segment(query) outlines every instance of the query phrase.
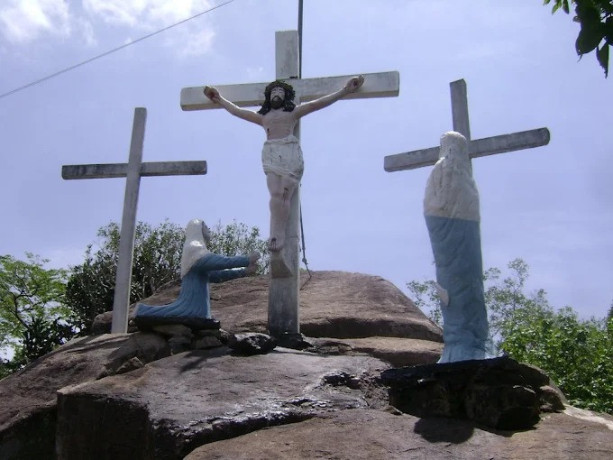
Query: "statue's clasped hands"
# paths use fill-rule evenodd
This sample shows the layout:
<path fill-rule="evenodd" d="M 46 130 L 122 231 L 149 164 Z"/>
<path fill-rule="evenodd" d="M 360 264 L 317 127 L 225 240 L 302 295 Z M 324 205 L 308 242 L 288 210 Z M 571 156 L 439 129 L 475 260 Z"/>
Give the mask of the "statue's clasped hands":
<path fill-rule="evenodd" d="M 248 275 L 253 275 L 257 271 L 258 265 L 257 263 L 260 257 L 260 253 L 256 252 L 252 252 L 248 257 L 249 257 L 249 265 L 246 267 L 245 272 Z"/>

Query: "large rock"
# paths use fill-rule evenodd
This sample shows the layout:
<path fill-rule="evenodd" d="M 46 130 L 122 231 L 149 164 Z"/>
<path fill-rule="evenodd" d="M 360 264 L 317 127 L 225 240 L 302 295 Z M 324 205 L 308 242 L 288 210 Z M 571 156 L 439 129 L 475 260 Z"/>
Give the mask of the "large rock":
<path fill-rule="evenodd" d="M 378 277 L 334 272 L 317 272 L 301 291 L 303 328 L 309 329 L 310 352 L 301 352 L 278 348 L 267 354 L 244 357 L 219 344 L 231 340 L 226 332 L 206 337 L 186 330 L 164 329 L 163 334 L 141 333 L 88 337 L 68 344 L 0 382 L 3 409 L 0 413 L 0 459 L 61 458 L 181 458 L 197 447 L 196 458 L 483 458 L 610 458 L 613 441 L 613 421 L 609 418 L 568 407 L 565 414 L 548 415 L 529 432 L 480 431 L 472 422 L 449 419 L 418 419 L 409 415 L 396 416 L 384 411 L 389 401 L 388 389 L 376 375 L 390 367 L 436 362 L 441 351 L 440 330 L 426 319 L 398 289 Z M 214 290 L 213 312 L 232 333 L 266 331 L 266 277 L 230 281 Z M 553 387 L 541 386 L 541 404 L 555 404 L 558 395 Z M 158 295 L 161 304 L 172 301 L 179 287 Z M 208 348 L 177 353 L 183 348 L 169 343 L 181 339 L 190 348 Z"/>
<path fill-rule="evenodd" d="M 350 354 L 363 353 L 384 360 L 394 367 L 410 366 L 422 364 L 432 364 L 438 362 L 444 344 L 427 340 L 393 337 L 367 337 L 365 338 L 342 339 L 334 338 L 321 338 L 309 339 L 317 352 L 328 354 Z"/>
<path fill-rule="evenodd" d="M 129 360 L 135 358 L 144 363 L 157 359 L 168 354 L 165 341 L 154 335 L 127 336 L 129 335 L 105 335 L 74 340 L 55 351 L 35 361 L 22 370 L 0 381 L 0 399 L 2 406 L 0 413 L 0 458 L 49 458 L 49 453 L 54 452 L 56 425 L 57 390 L 71 384 L 95 380 L 99 377 L 117 372 Z"/>
<path fill-rule="evenodd" d="M 107 458 L 120 459 L 180 459 L 200 445 L 222 439 L 234 437 L 268 426 L 301 421 L 321 413 L 367 407 L 369 402 L 361 386 L 367 387 L 386 366 L 383 362 L 369 357 L 330 356 L 326 357 L 286 349 L 244 358 L 231 355 L 226 347 L 208 351 L 187 352 L 157 361 L 135 371 L 60 390 L 58 400 L 57 450 L 59 459 Z M 371 404 L 384 405 L 383 399 L 371 398 Z M 104 440 L 93 448 L 91 440 Z"/>
<path fill-rule="evenodd" d="M 313 273 L 310 279 L 307 273 L 301 273 L 300 308 L 301 332 L 309 337 L 360 338 L 378 336 L 399 337 L 442 342 L 442 330 L 429 320 L 396 286 L 380 277 L 355 273 L 322 271 Z M 267 332 L 269 276 L 243 278 L 219 284 L 211 284 L 212 315 L 221 322 L 222 328 L 233 333 L 242 332 Z M 149 305 L 165 305 L 175 300 L 180 290 L 180 285 L 176 284 L 142 301 Z M 110 331 L 111 315 L 107 313 L 97 318 L 95 331 Z"/>

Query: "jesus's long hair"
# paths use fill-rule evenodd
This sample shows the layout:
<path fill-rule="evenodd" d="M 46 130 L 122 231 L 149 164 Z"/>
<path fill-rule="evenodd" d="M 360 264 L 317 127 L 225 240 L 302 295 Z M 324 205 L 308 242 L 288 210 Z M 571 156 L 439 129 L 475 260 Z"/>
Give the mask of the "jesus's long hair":
<path fill-rule="evenodd" d="M 292 86 L 285 82 L 281 80 L 276 80 L 269 84 L 265 89 L 264 96 L 265 94 L 265 100 L 261 108 L 257 113 L 264 115 L 270 111 L 271 107 L 270 98 L 271 92 L 274 88 L 279 87 L 283 89 L 285 93 L 284 105 L 283 110 L 289 112 L 293 111 L 295 107 L 295 103 L 293 101 L 295 97 L 295 92 Z"/>

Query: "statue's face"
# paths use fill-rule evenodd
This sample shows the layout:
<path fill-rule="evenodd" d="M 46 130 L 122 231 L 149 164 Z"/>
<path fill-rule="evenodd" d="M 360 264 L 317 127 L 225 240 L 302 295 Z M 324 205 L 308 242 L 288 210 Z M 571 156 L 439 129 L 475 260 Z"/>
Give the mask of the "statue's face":
<path fill-rule="evenodd" d="M 211 236 L 209 227 L 203 222 L 202 225 L 202 232 L 204 240 L 207 245 L 210 244 Z"/>
<path fill-rule="evenodd" d="M 279 109 L 279 108 L 283 107 L 285 96 L 285 92 L 283 88 L 280 87 L 276 87 L 271 90 L 270 97 L 270 103 L 272 108 L 275 109 Z"/>
<path fill-rule="evenodd" d="M 285 90 L 280 87 L 276 87 L 271 90 L 270 97 L 271 101 L 277 97 L 278 99 L 279 97 L 282 102 L 285 98 Z"/>

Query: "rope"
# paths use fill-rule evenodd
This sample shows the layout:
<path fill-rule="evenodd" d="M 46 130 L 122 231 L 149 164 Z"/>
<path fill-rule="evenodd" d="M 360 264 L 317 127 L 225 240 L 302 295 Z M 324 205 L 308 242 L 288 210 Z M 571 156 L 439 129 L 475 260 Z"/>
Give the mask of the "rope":
<path fill-rule="evenodd" d="M 302 207 L 300 205 L 300 225 L 302 245 L 302 250 L 303 256 L 302 261 L 304 264 L 308 274 L 308 279 L 304 282 L 300 288 L 301 291 L 312 278 L 312 274 L 309 268 L 307 259 L 306 254 L 306 247 L 304 234 L 303 225 Z"/>

